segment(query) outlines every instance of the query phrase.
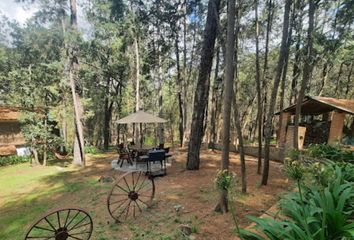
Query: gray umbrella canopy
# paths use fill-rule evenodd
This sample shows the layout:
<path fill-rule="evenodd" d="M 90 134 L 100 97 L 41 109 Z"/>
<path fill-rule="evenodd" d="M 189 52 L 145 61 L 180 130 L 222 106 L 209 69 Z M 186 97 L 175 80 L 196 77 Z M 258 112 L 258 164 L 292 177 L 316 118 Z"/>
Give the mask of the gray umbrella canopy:
<path fill-rule="evenodd" d="M 127 116 L 123 118 L 118 120 L 117 123 L 120 124 L 139 123 L 164 123 L 168 121 L 166 120 L 161 118 L 145 112 L 140 110 Z"/>

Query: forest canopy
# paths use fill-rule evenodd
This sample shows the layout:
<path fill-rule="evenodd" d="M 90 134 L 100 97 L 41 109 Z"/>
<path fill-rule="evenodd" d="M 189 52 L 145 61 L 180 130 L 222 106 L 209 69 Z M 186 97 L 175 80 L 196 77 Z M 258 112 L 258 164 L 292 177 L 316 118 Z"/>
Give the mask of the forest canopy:
<path fill-rule="evenodd" d="M 151 141 L 156 135 L 160 142 L 168 142 L 180 145 L 189 141 L 191 131 L 195 100 L 203 53 L 203 41 L 210 36 L 205 35 L 209 8 L 217 7 L 215 46 L 206 50 L 211 52 L 211 70 L 204 75 L 210 80 L 203 91 L 201 127 L 203 142 L 216 143 L 221 141 L 223 87 L 225 79 L 227 12 L 227 1 L 131 0 L 80 0 L 77 7 L 82 14 L 78 15 L 75 0 L 27 0 L 21 2 L 28 7 L 35 5 L 37 12 L 22 25 L 2 14 L 0 22 L 0 104 L 31 109 L 40 108 L 44 110 L 35 114 L 25 111 L 23 121 L 27 127 L 26 138 L 33 144 L 47 142 L 53 145 L 65 146 L 69 149 L 74 146 L 93 145 L 105 148 L 119 141 L 118 137 L 125 134 L 134 139 L 132 128 L 117 125 L 116 120 L 140 109 L 170 120 L 166 125 L 155 130 L 147 128 L 146 141 Z M 230 136 L 232 143 L 237 141 L 237 118 L 242 138 L 246 143 L 255 142 L 265 129 L 259 129 L 260 124 L 266 127 L 268 111 L 276 112 L 289 105 L 294 104 L 300 95 L 322 96 L 353 99 L 353 71 L 354 41 L 353 35 L 354 0 L 342 0 L 250 1 L 238 0 L 236 4 L 235 44 L 234 57 L 235 74 L 233 84 L 235 89 L 237 112 L 231 114 Z M 55 122 L 60 134 L 54 137 L 49 122 Z M 273 91 L 275 79 L 278 79 L 279 91 Z M 268 120 L 269 126 L 273 126 L 274 122 Z M 279 60 L 282 53 L 281 64 L 279 69 Z M 258 109 L 262 109 L 263 113 L 259 115 Z M 304 84 L 303 78 L 309 78 Z"/>

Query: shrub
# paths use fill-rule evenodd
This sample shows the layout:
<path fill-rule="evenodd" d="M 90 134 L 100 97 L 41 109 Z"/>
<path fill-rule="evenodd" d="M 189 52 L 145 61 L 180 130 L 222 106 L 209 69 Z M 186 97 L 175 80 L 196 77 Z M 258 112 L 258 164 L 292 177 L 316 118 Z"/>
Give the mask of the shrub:
<path fill-rule="evenodd" d="M 261 240 L 265 239 L 278 240 L 284 239 L 293 240 L 305 240 L 350 239 L 354 239 L 354 225 L 353 221 L 354 205 L 354 185 L 346 175 L 347 168 L 353 172 L 353 166 L 330 163 L 325 165 L 308 170 L 309 172 L 319 170 L 326 173 L 321 179 L 321 185 L 313 184 L 308 186 L 302 185 L 298 192 L 289 193 L 280 200 L 281 215 L 283 219 L 278 220 L 270 218 L 264 218 L 248 217 L 257 224 L 255 227 L 256 232 L 241 230 L 240 234 L 243 239 L 254 239 Z M 296 173 L 293 177 L 299 180 L 298 176 Z M 315 176 L 313 181 L 318 181 Z"/>
<path fill-rule="evenodd" d="M 312 144 L 310 145 L 309 145 L 305 154 L 311 157 L 321 159 L 326 159 L 334 161 L 338 161 L 349 162 L 354 163 L 354 152 L 352 151 L 346 151 L 341 149 L 337 146 L 335 146 L 324 144 Z"/>
<path fill-rule="evenodd" d="M 95 154 L 102 153 L 102 151 L 98 148 L 94 146 L 85 146 L 84 149 L 85 153 L 91 154 Z"/>
<path fill-rule="evenodd" d="M 230 172 L 227 170 L 219 170 L 217 173 L 215 180 L 214 179 L 217 188 L 220 190 L 224 190 L 229 191 L 231 188 L 233 183 L 236 179 L 236 175 L 234 173 Z"/>
<path fill-rule="evenodd" d="M 8 156 L 0 157 L 0 166 L 12 165 L 22 163 L 28 162 L 30 161 L 30 157 L 26 157 L 22 156 L 12 155 L 13 156 Z"/>

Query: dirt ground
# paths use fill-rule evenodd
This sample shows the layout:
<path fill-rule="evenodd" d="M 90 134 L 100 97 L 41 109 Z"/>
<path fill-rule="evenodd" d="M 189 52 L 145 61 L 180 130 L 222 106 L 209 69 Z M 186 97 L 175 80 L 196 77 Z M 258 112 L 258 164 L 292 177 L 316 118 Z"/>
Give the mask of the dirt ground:
<path fill-rule="evenodd" d="M 154 231 L 153 229 L 169 234 L 176 230 L 180 224 L 186 224 L 192 227 L 196 233 L 194 235 L 196 239 L 236 239 L 234 232 L 235 228 L 230 214 L 217 214 L 213 210 L 217 202 L 218 195 L 213 182 L 216 172 L 220 165 L 221 155 L 220 151 L 203 150 L 201 154 L 201 168 L 197 171 L 189 171 L 185 170 L 186 157 L 186 149 L 180 149 L 173 152 L 174 158 L 172 167 L 168 168 L 168 172 L 167 176 L 155 179 L 156 189 L 155 199 L 156 203 L 154 208 L 148 213 L 134 222 L 142 233 L 142 239 L 149 239 L 149 235 L 144 235 L 144 231 Z M 241 227 L 247 227 L 250 223 L 245 216 L 248 215 L 259 216 L 276 203 L 280 194 L 286 192 L 291 188 L 291 184 L 284 176 L 281 170 L 281 164 L 272 162 L 270 168 L 269 184 L 265 187 L 260 187 L 261 176 L 256 174 L 257 164 L 257 158 L 246 156 L 247 172 L 248 194 L 244 195 L 239 193 L 237 199 L 236 210 L 239 223 Z M 117 177 L 120 173 L 112 172 L 106 160 L 96 160 L 90 163 L 97 170 L 89 173 L 99 176 L 109 172 Z M 239 155 L 231 153 L 230 160 L 230 169 L 240 176 L 240 166 Z M 126 235 L 127 239 L 137 238 L 130 227 L 125 227 Z M 182 206 L 182 211 L 177 214 L 175 210 L 175 206 Z M 154 228 L 150 225 L 153 221 Z"/>
<path fill-rule="evenodd" d="M 142 213 L 137 219 L 121 224 L 115 223 L 108 213 L 106 202 L 112 183 L 101 183 L 97 180 L 102 176 L 113 176 L 117 178 L 123 173 L 111 169 L 111 160 L 118 158 L 114 152 L 90 157 L 88 161 L 88 165 L 85 169 L 71 170 L 58 175 L 51 175 L 41 180 L 41 187 L 29 188 L 31 192 L 41 192 L 45 189 L 52 189 L 60 183 L 67 188 L 53 191 L 46 195 L 41 195 L 25 203 L 18 198 L 14 203 L 8 204 L 0 209 L 4 214 L 13 215 L 12 219 L 19 218 L 15 214 L 19 212 L 27 214 L 28 218 L 37 218 L 38 212 L 45 210 L 69 206 L 78 206 L 88 211 L 94 220 L 93 240 L 137 239 L 205 239 L 209 240 L 226 239 L 237 239 L 234 233 L 235 228 L 230 214 L 221 214 L 213 212 L 218 196 L 213 182 L 217 170 L 220 165 L 221 151 L 214 152 L 207 150 L 201 151 L 201 166 L 199 171 L 185 171 L 186 155 L 186 149 L 177 149 L 172 152 L 174 158 L 172 166 L 167 169 L 167 176 L 155 178 L 156 190 L 154 204 L 151 210 Z M 248 194 L 244 195 L 238 193 L 236 206 L 237 218 L 241 227 L 246 227 L 251 223 L 244 217 L 248 215 L 259 216 L 276 203 L 280 194 L 290 190 L 292 185 L 284 176 L 279 163 L 271 162 L 270 168 L 269 185 L 264 187 L 259 187 L 261 176 L 256 173 L 257 163 L 255 158 L 246 156 L 247 172 Z M 240 163 L 238 154 L 231 153 L 230 160 L 230 169 L 240 175 Z M 186 238 L 179 230 L 179 225 L 189 225 L 193 230 L 192 238 Z M 31 222 L 26 221 L 26 227 L 19 231 L 25 231 Z M 176 212 L 176 207 L 180 208 L 180 212 Z M 24 223 L 18 222 L 19 227 Z M 18 174 L 29 174 L 24 172 Z"/>

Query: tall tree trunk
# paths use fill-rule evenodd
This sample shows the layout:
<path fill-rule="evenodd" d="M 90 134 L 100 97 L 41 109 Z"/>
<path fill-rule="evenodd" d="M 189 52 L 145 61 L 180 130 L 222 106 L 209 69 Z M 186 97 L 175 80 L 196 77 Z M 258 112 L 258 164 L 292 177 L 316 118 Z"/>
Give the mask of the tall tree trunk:
<path fill-rule="evenodd" d="M 216 56 L 215 66 L 214 75 L 214 80 L 212 92 L 212 96 L 211 103 L 212 101 L 211 113 L 210 132 L 211 135 L 209 145 L 213 150 L 215 149 L 216 139 L 217 113 L 218 107 L 217 109 L 218 104 L 217 97 L 217 91 L 219 86 L 218 79 L 219 66 L 220 58 L 220 47 L 217 47 Z"/>
<path fill-rule="evenodd" d="M 223 109 L 223 126 L 222 149 L 222 159 L 221 170 L 229 170 L 229 158 L 230 136 L 230 129 L 231 111 L 232 101 L 234 93 L 233 91 L 234 69 L 234 55 L 235 33 L 234 31 L 235 27 L 235 0 L 228 0 L 227 21 L 227 37 L 226 44 L 225 67 L 225 82 L 224 86 Z M 224 213 L 228 211 L 227 189 L 224 190 L 220 191 L 220 195 L 219 202 L 215 210 Z"/>
<path fill-rule="evenodd" d="M 180 147 L 184 146 L 183 145 L 184 124 L 184 105 L 182 91 L 183 93 L 183 80 L 181 79 L 180 68 L 180 64 L 179 47 L 179 43 L 178 32 L 176 32 L 175 35 L 175 48 L 177 75 L 176 82 L 177 80 L 178 91 L 177 95 L 179 108 L 179 137 Z M 184 65 L 184 74 L 182 75 L 186 76 L 185 67 Z"/>
<path fill-rule="evenodd" d="M 280 112 L 280 117 L 283 112 L 285 99 L 286 83 L 287 74 L 289 58 L 289 50 L 292 43 L 292 34 L 293 28 L 295 24 L 295 20 L 296 14 L 295 16 L 296 9 L 296 5 L 294 2 L 291 16 L 290 28 L 289 30 L 287 42 L 287 48 L 288 50 L 286 51 L 285 62 L 283 66 L 282 72 L 281 85 L 280 102 L 279 106 Z M 279 121 L 279 129 L 282 129 L 283 125 L 282 127 L 283 122 L 281 121 Z"/>
<path fill-rule="evenodd" d="M 240 19 L 240 9 L 242 9 L 240 3 L 237 7 L 235 17 L 236 15 L 236 24 L 237 24 L 235 36 L 235 49 L 234 53 L 235 53 L 234 57 L 235 67 L 235 75 L 236 79 L 235 84 L 235 92 L 233 96 L 233 102 L 234 116 L 236 131 L 238 142 L 240 158 L 241 166 L 241 185 L 242 185 L 241 189 L 242 193 L 246 193 L 247 191 L 246 165 L 245 158 L 244 147 L 242 130 L 241 125 L 241 121 L 240 117 L 238 101 L 237 102 L 238 70 L 238 49 L 239 41 Z M 253 100 L 249 101 L 249 106 L 252 105 Z"/>
<path fill-rule="evenodd" d="M 353 62 L 351 62 L 349 72 L 347 78 L 346 89 L 345 94 L 345 98 L 348 98 L 349 91 L 351 88 L 350 89 L 351 78 L 353 70 L 353 64 L 354 66 Z"/>
<path fill-rule="evenodd" d="M 83 126 L 82 122 L 83 116 L 84 111 L 82 106 L 80 96 L 78 92 L 76 92 L 77 84 L 76 86 L 75 80 L 79 66 L 77 54 L 77 48 L 72 42 L 70 48 L 70 63 L 69 74 L 70 84 L 73 100 L 74 110 L 75 128 L 74 151 L 74 157 L 73 162 L 75 165 L 86 166 L 85 160 L 84 145 Z M 77 28 L 77 9 L 76 0 L 70 0 L 71 18 L 70 20 L 72 32 L 76 34 Z"/>
<path fill-rule="evenodd" d="M 137 32 L 136 35 L 134 37 L 134 44 L 135 64 L 135 76 L 136 80 L 135 99 L 135 110 L 136 112 L 140 110 L 140 61 L 139 46 Z M 137 144 L 139 143 L 140 133 L 141 129 L 139 129 L 139 124 L 135 124 L 134 130 L 135 138 L 135 143 Z"/>
<path fill-rule="evenodd" d="M 328 73 L 331 68 L 329 70 L 329 63 L 330 62 L 326 61 L 323 66 L 322 73 L 321 84 L 319 90 L 318 96 L 322 96 L 323 95 L 324 87 L 327 83 Z"/>
<path fill-rule="evenodd" d="M 104 149 L 107 150 L 108 150 L 109 145 L 110 141 L 110 124 L 112 112 L 113 102 L 109 103 L 109 99 L 110 89 L 111 80 L 110 77 L 107 77 L 106 81 L 105 92 L 104 111 L 104 124 L 103 129 Z"/>
<path fill-rule="evenodd" d="M 262 108 L 261 86 L 260 71 L 259 50 L 259 32 L 258 11 L 258 0 L 255 0 L 255 11 L 256 31 L 256 74 L 257 94 L 257 111 L 258 131 L 258 157 L 257 174 L 261 174 L 262 156 L 262 128 L 263 122 L 262 115 L 263 117 Z"/>
<path fill-rule="evenodd" d="M 295 104 L 297 99 L 297 84 L 301 71 L 300 66 L 301 50 L 300 52 L 301 41 L 302 19 L 302 1 L 304 0 L 296 0 L 295 5 L 296 12 L 295 13 L 295 19 L 294 28 L 296 32 L 295 56 L 293 64 L 292 79 L 291 83 L 290 100 L 289 105 Z"/>
<path fill-rule="evenodd" d="M 104 138 L 104 149 L 107 150 L 108 150 L 110 141 L 111 140 L 110 125 L 111 120 L 112 116 L 113 106 L 113 101 L 109 103 L 108 100 L 105 100 L 105 105 L 104 122 L 103 132 Z"/>
<path fill-rule="evenodd" d="M 218 16 L 220 4 L 220 0 L 209 0 L 207 18 L 204 33 L 204 38 L 203 45 L 201 53 L 201 59 L 199 72 L 197 86 L 194 99 L 194 104 L 192 121 L 191 126 L 190 140 L 188 149 L 187 166 L 186 166 L 188 170 L 195 170 L 199 169 L 200 159 L 200 150 L 203 134 L 203 128 L 205 109 L 207 104 L 209 91 L 210 79 L 210 74 L 214 52 L 214 48 L 217 32 L 217 26 Z"/>
<path fill-rule="evenodd" d="M 268 0 L 267 7 L 267 23 L 266 32 L 265 51 L 264 56 L 263 73 L 262 77 L 263 97 L 263 117 L 262 121 L 263 129 L 262 135 L 264 135 L 264 127 L 266 120 L 267 101 L 268 89 L 268 85 L 267 83 L 269 79 L 268 76 L 268 64 L 269 46 L 270 34 L 272 29 L 273 13 L 273 4 L 272 0 Z"/>
<path fill-rule="evenodd" d="M 289 16 L 291 5 L 292 0 L 286 0 L 285 7 L 283 23 L 282 38 L 279 56 L 278 62 L 271 95 L 269 107 L 267 115 L 266 123 L 265 128 L 265 141 L 264 156 L 264 160 L 262 180 L 261 185 L 267 185 L 268 181 L 269 171 L 269 164 L 270 158 L 269 160 L 270 150 L 270 143 L 272 135 L 272 123 L 275 106 L 281 76 L 283 67 L 288 50 L 287 47 L 288 46 L 287 41 L 289 29 Z"/>
<path fill-rule="evenodd" d="M 163 118 L 163 97 L 162 86 L 164 77 L 164 73 L 162 64 L 163 64 L 161 53 L 162 53 L 161 48 L 161 44 L 158 44 L 158 51 L 157 49 L 158 59 L 158 103 L 159 117 Z M 159 144 L 164 143 L 164 128 L 162 123 L 160 123 L 158 124 L 158 128 Z M 160 37 L 161 33 L 160 32 L 160 24 L 161 23 L 157 22 L 157 37 Z"/>
<path fill-rule="evenodd" d="M 182 128 L 183 129 L 182 136 L 182 142 L 181 147 L 183 146 L 185 137 L 184 137 L 186 129 L 187 119 L 187 105 L 186 107 L 187 101 L 187 92 L 188 86 L 187 88 L 189 74 L 188 76 L 187 57 L 187 26 L 188 28 L 187 21 L 187 0 L 184 0 L 183 5 L 183 72 L 182 91 L 181 95 L 183 106 L 182 104 L 182 109 L 181 109 L 183 117 Z M 193 43 L 192 46 L 193 48 Z"/>
<path fill-rule="evenodd" d="M 340 82 L 341 76 L 343 72 L 343 67 L 345 63 L 346 62 L 341 62 L 338 73 L 336 83 L 335 92 L 335 96 L 338 97 L 338 93 Z"/>
<path fill-rule="evenodd" d="M 305 62 L 303 72 L 303 77 L 299 94 L 296 105 L 296 109 L 294 119 L 294 141 L 293 139 L 295 149 L 298 149 L 298 132 L 299 122 L 301 111 L 301 105 L 305 95 L 305 91 L 308 85 L 308 83 L 311 77 L 313 68 L 313 45 L 314 23 L 314 19 L 316 7 L 315 0 L 309 0 L 309 23 L 307 35 L 307 48 L 306 52 L 307 56 Z"/>

